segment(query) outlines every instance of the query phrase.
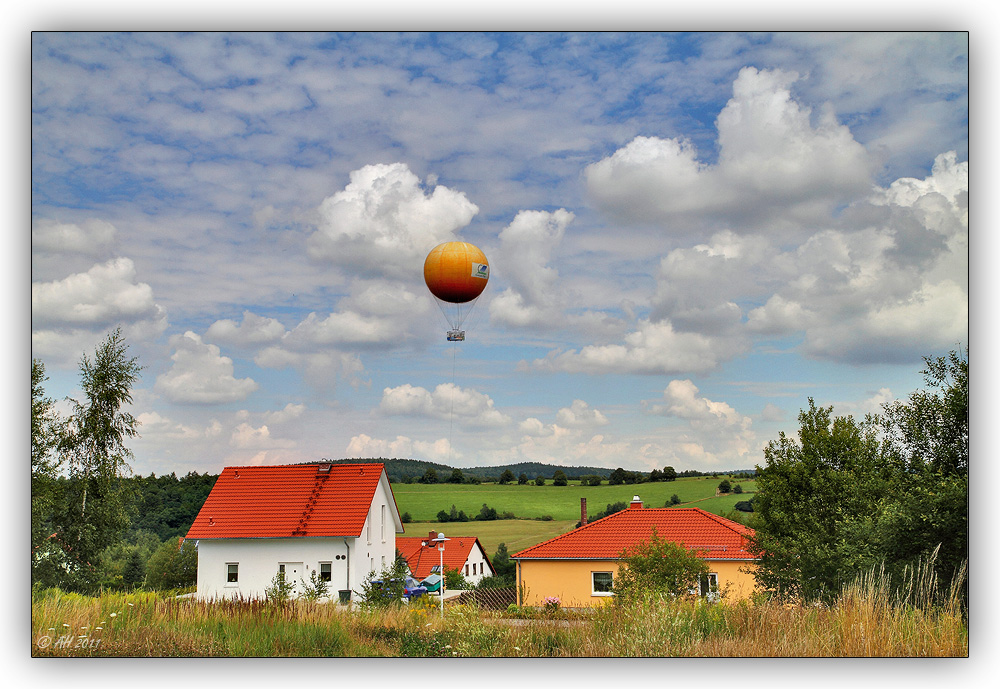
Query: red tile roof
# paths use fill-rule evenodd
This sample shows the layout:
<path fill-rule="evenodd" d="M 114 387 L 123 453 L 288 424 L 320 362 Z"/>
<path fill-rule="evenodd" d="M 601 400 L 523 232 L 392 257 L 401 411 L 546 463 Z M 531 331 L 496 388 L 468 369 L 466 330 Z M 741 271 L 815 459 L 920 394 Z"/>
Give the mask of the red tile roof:
<path fill-rule="evenodd" d="M 441 555 L 437 549 L 437 543 L 431 543 L 428 536 L 422 537 L 396 537 L 396 548 L 406 560 L 414 577 L 418 579 L 422 579 L 431 574 L 431 568 L 440 564 L 441 560 Z M 478 543 L 488 563 L 489 559 L 476 536 L 453 536 L 445 543 L 444 558 L 445 569 L 457 569 L 464 574 L 464 566 L 474 548 Z M 490 567 L 492 572 L 492 563 Z"/>
<path fill-rule="evenodd" d="M 654 526 L 660 539 L 682 543 L 690 549 L 698 549 L 703 559 L 727 559 L 734 560 L 753 559 L 752 554 L 746 550 L 748 537 L 753 535 L 753 530 L 738 523 L 715 515 L 698 508 L 643 508 L 626 509 L 511 555 L 512 559 L 617 559 L 624 549 L 637 543 L 650 540 Z"/>
<path fill-rule="evenodd" d="M 384 465 L 378 464 L 311 463 L 290 465 L 228 467 L 223 470 L 187 534 L 187 539 L 305 537 L 360 537 L 377 488 L 384 474 Z"/>

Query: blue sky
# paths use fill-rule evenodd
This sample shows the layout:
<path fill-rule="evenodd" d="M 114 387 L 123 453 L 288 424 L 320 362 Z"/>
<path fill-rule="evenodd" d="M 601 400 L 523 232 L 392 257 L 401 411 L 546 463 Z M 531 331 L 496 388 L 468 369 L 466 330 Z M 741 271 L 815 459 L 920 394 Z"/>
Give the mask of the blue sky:
<path fill-rule="evenodd" d="M 138 474 L 220 470 L 223 466 L 351 457 L 410 457 L 465 467 L 535 461 L 566 465 L 714 470 L 753 467 L 779 432 L 794 433 L 807 398 L 859 417 L 922 386 L 922 360 L 968 344 L 969 276 L 968 189 L 969 53 L 966 33 L 719 33 L 158 34 L 34 33 L 31 40 L 31 207 L 32 355 L 46 363 L 48 396 L 79 398 L 77 362 L 118 325 L 144 368 L 132 411 L 142 423 L 132 466 Z M 422 283 L 422 259 L 437 243 L 457 239 L 476 243 L 491 261 L 491 281 L 474 310 L 466 343 L 445 342 L 446 323 Z"/>

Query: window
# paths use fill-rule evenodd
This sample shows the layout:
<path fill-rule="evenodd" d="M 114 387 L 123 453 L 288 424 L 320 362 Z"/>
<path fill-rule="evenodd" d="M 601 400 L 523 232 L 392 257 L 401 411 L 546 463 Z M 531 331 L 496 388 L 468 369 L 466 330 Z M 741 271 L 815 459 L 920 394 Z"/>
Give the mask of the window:
<path fill-rule="evenodd" d="M 238 563 L 227 563 L 227 583 L 238 583 Z"/>
<path fill-rule="evenodd" d="M 701 576 L 700 583 L 700 595 L 708 597 L 711 599 L 717 598 L 718 594 L 718 577 L 716 573 L 709 573 L 709 574 Z"/>
<path fill-rule="evenodd" d="M 278 570 L 281 575 L 284 575 L 285 573 L 285 565 L 283 564 L 279 564 L 279 566 Z"/>
<path fill-rule="evenodd" d="M 467 563 L 465 566 L 465 575 L 468 576 L 469 576 L 469 566 Z"/>
<path fill-rule="evenodd" d="M 473 562 L 472 569 L 472 574 L 475 575 L 476 575 L 477 571 L 477 565 L 474 563 Z"/>
<path fill-rule="evenodd" d="M 383 543 L 386 541 L 385 535 L 385 514 L 386 506 L 381 504 L 381 539 Z"/>
<path fill-rule="evenodd" d="M 600 596 L 613 595 L 613 577 L 612 572 L 592 572 L 592 594 Z"/>
<path fill-rule="evenodd" d="M 441 572 L 441 566 L 439 565 L 435 565 L 431 567 L 431 572 L 440 574 Z"/>
<path fill-rule="evenodd" d="M 371 539 L 372 537 L 371 535 L 373 516 L 370 510 L 368 517 L 366 525 L 366 529 L 367 543 L 370 545 L 372 541 Z"/>
<path fill-rule="evenodd" d="M 320 574 L 319 576 L 321 581 L 330 582 L 332 579 L 332 564 L 328 562 L 324 563 L 320 563 Z"/>

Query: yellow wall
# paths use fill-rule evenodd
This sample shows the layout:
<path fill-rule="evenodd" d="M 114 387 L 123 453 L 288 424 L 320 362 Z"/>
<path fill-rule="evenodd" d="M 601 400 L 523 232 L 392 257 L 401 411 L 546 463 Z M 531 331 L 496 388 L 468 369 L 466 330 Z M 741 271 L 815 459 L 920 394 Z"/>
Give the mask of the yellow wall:
<path fill-rule="evenodd" d="M 558 597 L 563 607 L 589 607 L 598 605 L 614 597 L 605 595 L 594 595 L 592 591 L 592 572 L 611 571 L 616 577 L 619 566 L 618 560 L 523 560 L 518 563 L 518 579 L 519 589 L 523 589 L 524 600 L 519 604 L 531 606 L 540 606 L 544 598 L 552 596 Z M 752 574 L 740 571 L 752 563 L 737 561 L 708 560 L 709 571 L 717 574 L 720 591 L 725 593 L 727 600 L 737 600 L 748 597 L 754 589 L 754 579 Z"/>

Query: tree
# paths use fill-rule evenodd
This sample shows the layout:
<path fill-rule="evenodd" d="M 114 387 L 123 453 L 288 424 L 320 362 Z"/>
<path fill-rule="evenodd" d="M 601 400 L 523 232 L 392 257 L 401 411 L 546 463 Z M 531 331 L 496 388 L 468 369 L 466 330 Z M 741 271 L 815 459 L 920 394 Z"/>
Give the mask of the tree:
<path fill-rule="evenodd" d="M 672 466 L 666 466 L 663 471 L 663 481 L 674 481 L 677 477 L 677 473 Z"/>
<path fill-rule="evenodd" d="M 197 552 L 192 542 L 174 538 L 166 541 L 154 552 L 146 566 L 145 586 L 149 589 L 170 589 L 181 588 L 195 585 L 197 580 Z"/>
<path fill-rule="evenodd" d="M 731 492 L 732 488 L 731 484 L 728 479 L 724 479 L 719 485 L 718 488 L 719 493 L 723 494 L 727 494 Z"/>
<path fill-rule="evenodd" d="M 508 549 L 505 543 L 501 542 L 498 547 L 492 559 L 492 563 L 496 577 L 514 576 L 516 565 L 509 557 Z"/>
<path fill-rule="evenodd" d="M 53 517 L 55 537 L 66 553 L 62 586 L 85 590 L 97 585 L 99 574 L 95 566 L 102 550 L 119 539 L 129 524 L 133 492 L 124 479 L 130 471 L 129 461 L 133 455 L 124 442 L 138 435 L 138 421 L 126 410 L 132 399 L 131 389 L 142 368 L 135 357 L 127 357 L 127 346 L 117 328 L 97 347 L 93 360 L 86 355 L 81 358 L 81 388 L 85 396 L 85 402 L 71 400 L 72 412 L 59 448 L 68 463 L 69 479 L 60 498 L 60 508 Z"/>
<path fill-rule="evenodd" d="M 681 499 L 680 498 L 677 494 L 673 494 L 670 498 L 669 503 L 670 506 L 677 505 L 681 503 Z"/>
<path fill-rule="evenodd" d="M 419 481 L 420 483 L 427 484 L 435 484 L 438 482 L 438 478 L 436 470 L 432 468 L 428 468 L 423 475 Z"/>
<path fill-rule="evenodd" d="M 735 484 L 732 488 L 732 492 L 735 494 L 741 494 L 744 492 L 742 486 L 739 484 Z"/>
<path fill-rule="evenodd" d="M 623 468 L 619 467 L 612 471 L 609 477 L 609 485 L 620 485 L 626 483 L 626 477 L 627 473 Z"/>
<path fill-rule="evenodd" d="M 562 470 L 555 470 L 553 477 L 553 486 L 566 486 L 568 482 L 566 475 Z"/>
<path fill-rule="evenodd" d="M 461 590 L 468 589 L 469 585 L 463 574 L 456 568 L 453 569 L 445 567 L 445 588 L 449 590 Z"/>
<path fill-rule="evenodd" d="M 934 566 L 940 586 L 946 587 L 968 559 L 968 470 L 969 464 L 968 349 L 963 353 L 952 351 L 948 356 L 935 359 L 925 358 L 926 367 L 922 372 L 927 388 L 912 393 L 906 402 L 898 401 L 885 405 L 882 429 L 901 468 L 895 491 L 899 499 L 887 499 L 882 502 L 877 537 L 883 551 L 897 570 L 920 559 L 927 561 L 939 545 Z"/>
<path fill-rule="evenodd" d="M 658 469 L 653 469 L 650 473 L 648 479 L 649 482 L 659 482 L 664 480 L 662 472 Z"/>
<path fill-rule="evenodd" d="M 650 539 L 626 548 L 620 555 L 621 566 L 613 584 L 617 604 L 626 604 L 644 601 L 648 596 L 661 597 L 676 597 L 689 595 L 692 590 L 698 590 L 703 576 L 709 573 L 708 564 L 694 551 L 690 551 L 683 545 L 673 541 L 661 539 L 654 526 Z"/>
<path fill-rule="evenodd" d="M 872 418 L 858 424 L 852 417 L 833 417 L 833 407 L 817 407 L 810 397 L 808 409 L 799 413 L 799 441 L 794 440 L 781 433 L 777 441 L 770 441 L 764 451 L 766 467 L 758 467 L 754 528 L 751 548 L 759 557 L 756 573 L 757 582 L 764 590 L 780 597 L 832 600 L 839 594 L 840 588 L 877 562 L 879 554 L 875 540 L 876 506 L 890 490 L 893 468 Z"/>
<path fill-rule="evenodd" d="M 521 473 L 518 478 L 518 485 L 525 485 L 530 481 L 525 473 Z"/>
<path fill-rule="evenodd" d="M 454 468 L 451 475 L 447 480 L 448 483 L 459 484 L 464 483 L 464 477 L 463 473 L 459 468 Z"/>
<path fill-rule="evenodd" d="M 44 371 L 44 364 L 39 360 L 33 358 L 31 372 L 31 514 L 32 582 L 45 578 L 45 571 L 49 570 L 49 579 L 54 579 L 57 573 L 47 566 L 53 563 L 53 556 L 62 555 L 48 537 L 52 534 L 52 513 L 58 497 L 57 477 L 61 459 L 56 451 L 65 431 L 65 423 L 54 410 L 52 399 L 46 398 L 42 384 L 47 378 Z"/>
<path fill-rule="evenodd" d="M 498 480 L 499 485 L 506 485 L 511 482 L 515 480 L 516 477 L 514 476 L 513 472 L 508 469 L 503 471 Z"/>
<path fill-rule="evenodd" d="M 545 485 L 545 479 L 543 476 L 539 475 L 540 476 L 537 476 L 534 482 L 536 486 L 541 486 Z"/>

